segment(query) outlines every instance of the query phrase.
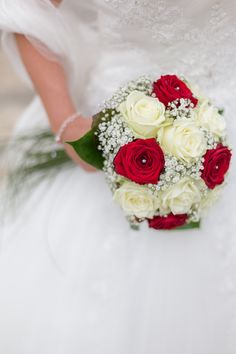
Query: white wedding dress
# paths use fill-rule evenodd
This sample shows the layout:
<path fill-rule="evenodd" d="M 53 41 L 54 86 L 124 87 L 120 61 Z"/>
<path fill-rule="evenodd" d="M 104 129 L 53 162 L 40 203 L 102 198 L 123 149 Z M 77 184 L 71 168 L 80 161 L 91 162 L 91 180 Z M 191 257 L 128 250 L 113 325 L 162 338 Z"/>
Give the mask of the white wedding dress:
<path fill-rule="evenodd" d="M 29 191 L 27 201 L 22 203 L 13 221 L 0 227 L 1 252 L 0 257 L 0 354 L 236 354 L 236 285 L 235 166 L 232 165 L 227 185 L 220 200 L 203 221 L 201 229 L 192 231 L 158 232 L 143 225 L 140 232 L 131 231 L 122 211 L 114 204 L 102 173 L 87 174 L 78 167 L 66 168 L 52 180 L 44 181 L 33 191 Z M 0 27 L 3 31 L 3 44 L 18 71 L 27 80 L 11 32 L 24 33 L 46 55 L 63 62 L 67 71 L 73 95 L 84 114 L 96 113 L 99 109 L 98 104 L 111 95 L 121 84 L 142 74 L 152 74 L 154 78 L 163 73 L 183 74 L 201 87 L 218 105 L 225 107 L 230 142 L 235 145 L 236 129 L 236 21 L 236 4 L 234 0 L 174 0 L 66 0 L 58 10 L 51 5 L 49 0 L 0 0 Z M 20 120 L 17 128 L 20 132 L 32 127 L 47 126 L 47 118 L 39 99 L 35 98 Z"/>

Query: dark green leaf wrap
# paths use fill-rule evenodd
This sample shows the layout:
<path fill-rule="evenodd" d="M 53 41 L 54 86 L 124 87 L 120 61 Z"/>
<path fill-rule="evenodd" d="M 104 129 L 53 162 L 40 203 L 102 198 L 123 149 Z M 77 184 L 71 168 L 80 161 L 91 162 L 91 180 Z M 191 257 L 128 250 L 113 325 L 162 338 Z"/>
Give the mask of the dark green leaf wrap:
<path fill-rule="evenodd" d="M 112 110 L 108 109 L 110 110 L 103 111 L 97 114 L 93 118 L 93 122 L 91 130 L 78 140 L 71 142 L 66 142 L 74 148 L 79 157 L 87 163 L 100 170 L 103 170 L 104 159 L 100 150 L 98 150 L 98 139 L 95 133 L 97 130 L 99 125 L 102 121 L 104 119 L 107 121 L 112 118 Z"/>

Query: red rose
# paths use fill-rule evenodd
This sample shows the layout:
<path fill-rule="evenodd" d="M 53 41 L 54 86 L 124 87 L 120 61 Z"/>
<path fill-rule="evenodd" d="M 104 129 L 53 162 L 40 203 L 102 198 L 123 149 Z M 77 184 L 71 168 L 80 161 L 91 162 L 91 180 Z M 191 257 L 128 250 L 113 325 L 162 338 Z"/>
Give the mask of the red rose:
<path fill-rule="evenodd" d="M 224 177 L 229 168 L 231 158 L 232 154 L 230 150 L 226 147 L 219 143 L 216 149 L 208 150 L 204 157 L 204 169 L 201 176 L 202 177 L 209 189 L 214 189 L 216 185 L 219 185 L 223 183 L 224 179 Z"/>
<path fill-rule="evenodd" d="M 116 156 L 114 160 L 114 165 L 116 173 L 117 173 L 137 183 L 142 184 L 146 184 L 151 183 L 155 184 L 159 181 L 159 177 L 164 167 L 165 161 L 163 152 L 159 145 L 153 137 L 149 139 L 138 139 L 121 147 Z"/>
<path fill-rule="evenodd" d="M 173 229 L 181 226 L 185 224 L 187 220 L 188 217 L 187 214 L 183 214 L 175 215 L 171 213 L 165 217 L 163 216 L 157 216 L 152 219 L 148 219 L 149 227 L 152 228 L 159 230 L 164 229 Z"/>
<path fill-rule="evenodd" d="M 197 105 L 198 101 L 193 95 L 193 94 L 186 84 L 175 75 L 164 75 L 159 79 L 155 82 L 153 84 L 153 93 L 155 93 L 156 97 L 167 107 L 169 103 L 176 100 L 176 99 L 180 99 L 182 98 L 191 100 L 195 107 Z"/>

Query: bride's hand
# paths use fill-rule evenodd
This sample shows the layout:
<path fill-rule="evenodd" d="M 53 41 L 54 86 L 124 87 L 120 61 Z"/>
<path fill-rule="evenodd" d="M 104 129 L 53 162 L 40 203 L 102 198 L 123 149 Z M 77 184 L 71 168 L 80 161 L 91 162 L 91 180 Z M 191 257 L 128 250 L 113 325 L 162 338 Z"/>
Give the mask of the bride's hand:
<path fill-rule="evenodd" d="M 74 122 L 69 125 L 63 134 L 62 139 L 66 151 L 69 156 L 75 163 L 80 165 L 83 169 L 89 172 L 95 172 L 96 170 L 95 168 L 90 165 L 86 163 L 81 159 L 79 157 L 75 151 L 74 151 L 73 147 L 65 142 L 69 142 L 77 140 L 85 134 L 91 129 L 92 122 L 92 118 L 84 118 L 80 117 L 82 118 L 77 118 Z"/>

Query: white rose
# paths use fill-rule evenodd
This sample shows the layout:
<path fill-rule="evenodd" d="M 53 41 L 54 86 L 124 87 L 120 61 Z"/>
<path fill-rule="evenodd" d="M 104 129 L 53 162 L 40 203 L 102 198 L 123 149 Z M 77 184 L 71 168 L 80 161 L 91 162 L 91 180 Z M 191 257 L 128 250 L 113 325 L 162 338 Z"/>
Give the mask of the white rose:
<path fill-rule="evenodd" d="M 170 154 L 187 163 L 203 155 L 207 148 L 206 140 L 203 133 L 196 124 L 194 120 L 190 119 L 179 119 L 175 120 L 173 124 L 168 126 L 164 126 L 159 129 L 157 135 L 158 141 L 165 152 Z"/>
<path fill-rule="evenodd" d="M 189 213 L 193 205 L 200 203 L 201 199 L 201 194 L 200 190 L 194 180 L 189 177 L 185 177 L 177 183 L 170 187 L 165 191 L 162 192 L 160 197 L 161 199 L 160 212 L 164 215 L 171 212 L 175 215 L 178 214 L 182 214 Z"/>
<path fill-rule="evenodd" d="M 150 192 L 147 187 L 143 186 L 130 182 L 126 182 L 114 192 L 114 200 L 120 204 L 126 215 L 134 215 L 139 218 L 146 218 L 144 217 L 152 218 L 159 207 L 160 203 L 159 199 Z"/>
<path fill-rule="evenodd" d="M 165 120 L 165 106 L 156 98 L 148 96 L 141 92 L 137 91 L 133 91 L 128 95 L 127 100 L 120 104 L 118 109 L 123 116 L 128 125 L 133 131 L 136 137 L 147 138 L 156 137 L 156 134 L 159 127 Z"/>
<path fill-rule="evenodd" d="M 209 101 L 208 100 L 204 100 L 199 106 L 198 110 L 196 112 L 196 116 L 195 116 L 197 124 L 202 127 L 210 131 L 217 138 L 224 137 L 225 135 L 225 131 L 226 125 L 225 120 L 223 116 L 219 114 L 217 108 L 211 105 L 209 105 Z"/>

